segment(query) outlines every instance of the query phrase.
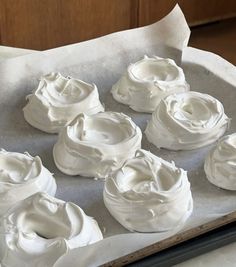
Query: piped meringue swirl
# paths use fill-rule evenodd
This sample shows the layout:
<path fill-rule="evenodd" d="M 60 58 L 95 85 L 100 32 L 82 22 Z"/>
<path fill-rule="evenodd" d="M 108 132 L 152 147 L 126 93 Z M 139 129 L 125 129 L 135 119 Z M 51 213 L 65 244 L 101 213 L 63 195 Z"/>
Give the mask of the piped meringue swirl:
<path fill-rule="evenodd" d="M 191 92 L 182 93 L 170 95 L 161 101 L 152 115 L 151 119 L 148 123 L 145 133 L 149 141 L 159 148 L 166 148 L 172 150 L 190 150 L 205 146 L 212 143 L 222 136 L 228 127 L 229 118 L 225 115 L 223 105 L 215 98 L 209 95 L 191 91 Z"/>
<path fill-rule="evenodd" d="M 115 100 L 119 102 L 130 106 L 134 110 L 140 112 L 145 112 L 152 113 L 156 107 L 159 103 L 161 99 L 171 94 L 179 92 L 184 92 L 189 90 L 189 86 L 185 80 L 185 76 L 183 70 L 179 67 L 176 64 L 173 59 L 166 59 L 155 56 L 151 57 L 144 56 L 142 60 L 130 65 L 127 70 L 116 84 L 112 88 L 111 92 Z"/>
<path fill-rule="evenodd" d="M 142 135 L 141 131 L 129 117 L 122 113 L 110 112 L 104 112 L 89 116 L 82 113 L 75 118 L 67 127 L 62 130 L 56 143 L 53 150 L 54 161 L 59 170 L 69 175 L 79 175 L 100 178 L 106 178 L 109 172 L 113 171 L 121 166 L 127 158 L 130 158 L 134 156 L 136 150 L 141 147 L 141 143 Z"/>
<path fill-rule="evenodd" d="M 224 137 L 219 141 L 217 145 L 208 155 L 205 160 L 204 169 L 208 180 L 213 184 L 221 188 L 229 190 L 236 190 L 236 133 L 232 134 Z"/>
<path fill-rule="evenodd" d="M 89 84 L 81 80 L 68 77 L 64 77 L 59 73 L 51 73 L 42 77 L 41 78 L 38 87 L 34 92 L 26 97 L 29 101 L 23 110 L 26 121 L 34 127 L 49 133 L 57 133 L 80 113 L 83 112 L 89 115 L 104 111 L 104 108 L 100 102 L 97 88 L 95 84 Z"/>
<path fill-rule="evenodd" d="M 41 160 L 38 156 L 34 157 L 30 156 L 26 151 L 24 154 L 15 152 L 8 152 L 2 149 L 0 152 L 0 215 L 3 214 L 11 207 L 16 203 L 40 191 L 44 191 L 53 196 L 55 195 L 57 186 L 55 180 L 53 176 L 42 164 Z"/>
<path fill-rule="evenodd" d="M 93 218 L 87 216 L 80 207 L 72 203 L 63 201 L 52 197 L 44 193 L 38 193 L 20 202 L 7 212 L 4 216 L 0 218 L 0 253 L 1 263 L 5 266 L 17 267 L 20 266 L 29 267 L 34 266 L 51 267 L 55 263 L 57 259 L 71 249 L 88 245 L 96 242 L 102 239 L 102 234 L 96 222 Z"/>
<path fill-rule="evenodd" d="M 166 231 L 182 227 L 191 214 L 193 207 L 191 191 L 186 171 L 175 166 L 174 163 L 170 163 L 145 150 L 138 150 L 135 157 L 126 161 L 120 169 L 113 173 L 106 179 L 103 196 L 105 205 L 113 217 L 121 224 L 130 231 L 147 232 L 155 232 Z"/>

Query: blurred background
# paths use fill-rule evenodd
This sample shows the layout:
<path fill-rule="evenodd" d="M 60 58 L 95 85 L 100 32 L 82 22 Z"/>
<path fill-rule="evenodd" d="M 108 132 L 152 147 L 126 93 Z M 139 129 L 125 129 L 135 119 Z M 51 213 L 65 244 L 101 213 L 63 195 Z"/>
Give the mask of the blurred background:
<path fill-rule="evenodd" d="M 43 50 L 91 39 L 110 33 L 146 25 L 153 23 L 160 19 L 170 12 L 177 2 L 181 7 L 192 30 L 190 45 L 199 48 L 211 51 L 221 55 L 236 65 L 236 0 L 181 0 L 177 1 L 171 0 L 0 0 L 0 45 L 16 47 L 39 50 Z"/>

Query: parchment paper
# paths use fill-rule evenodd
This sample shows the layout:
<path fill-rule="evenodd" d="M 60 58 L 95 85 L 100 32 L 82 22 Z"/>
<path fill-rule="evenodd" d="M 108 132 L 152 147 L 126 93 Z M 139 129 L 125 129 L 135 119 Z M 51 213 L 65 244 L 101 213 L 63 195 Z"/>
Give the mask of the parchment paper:
<path fill-rule="evenodd" d="M 25 55 L 33 53 L 37 53 L 39 51 L 25 49 L 10 47 L 4 46 L 0 46 L 0 61 L 11 58 L 15 58 L 16 57 Z"/>
<path fill-rule="evenodd" d="M 131 252 L 174 234 L 175 232 L 156 234 L 147 234 L 129 233 L 113 219 L 104 206 L 102 198 L 103 182 L 81 177 L 70 177 L 63 174 L 56 168 L 52 156 L 52 148 L 57 139 L 56 135 L 47 134 L 33 128 L 24 121 L 22 109 L 26 103 L 25 96 L 37 86 L 39 77 L 51 71 L 59 71 L 63 74 L 96 83 L 99 89 L 100 97 L 106 109 L 126 113 L 144 130 L 151 115 L 134 112 L 126 106 L 114 101 L 109 91 L 129 64 L 138 60 L 145 54 L 172 58 L 180 64 L 182 50 L 187 44 L 190 32 L 181 10 L 177 6 L 169 15 L 159 22 L 150 26 L 118 33 L 82 43 L 6 60 L 0 62 L 0 146 L 7 150 L 23 152 L 27 151 L 33 155 L 39 155 L 47 168 L 54 173 L 58 186 L 57 197 L 67 201 L 71 201 L 82 207 L 88 215 L 95 217 L 104 233 L 104 240 L 93 245 L 73 250 L 67 255 L 58 260 L 56 266 L 96 266 L 103 263 Z M 184 229 L 191 228 L 221 216 L 236 209 L 236 194 L 218 188 L 210 184 L 206 179 L 203 169 L 204 158 L 213 145 L 197 150 L 181 152 L 172 152 L 162 149 L 158 150 L 148 142 L 143 135 L 142 147 L 167 160 L 174 160 L 177 166 L 187 169 L 194 200 L 194 212 Z M 235 86 L 236 82 L 236 71 L 234 66 L 215 55 L 190 48 L 184 50 L 183 68 L 192 90 L 208 93 L 218 98 L 224 104 L 227 115 L 232 118 L 230 132 L 236 132 L 235 104 L 236 94 Z"/>

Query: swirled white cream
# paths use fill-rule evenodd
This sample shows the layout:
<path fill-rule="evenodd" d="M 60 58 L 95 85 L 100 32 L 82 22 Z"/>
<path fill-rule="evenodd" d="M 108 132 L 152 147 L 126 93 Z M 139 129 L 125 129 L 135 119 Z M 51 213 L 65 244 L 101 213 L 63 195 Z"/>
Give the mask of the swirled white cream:
<path fill-rule="evenodd" d="M 130 64 L 127 70 L 121 78 L 112 88 L 111 92 L 115 100 L 119 102 L 130 106 L 134 110 L 140 112 L 145 112 L 152 113 L 161 100 L 168 95 L 179 92 L 184 92 L 189 90 L 189 86 L 186 82 L 184 73 L 182 69 L 176 65 L 176 63 L 171 59 L 166 59 L 155 56 L 150 58 L 146 56 L 141 60 L 131 65 Z"/>
<path fill-rule="evenodd" d="M 59 73 L 51 73 L 42 77 L 41 77 L 39 85 L 35 92 L 26 97 L 29 101 L 23 110 L 26 121 L 34 127 L 49 133 L 57 133 L 80 113 L 83 112 L 89 115 L 104 111 L 104 108 L 100 102 L 97 88 L 95 84 L 89 84 L 77 79 L 69 77 L 64 77 Z"/>
<path fill-rule="evenodd" d="M 58 142 L 54 145 L 53 154 L 55 163 L 59 170 L 69 175 L 78 175 L 101 178 L 105 178 L 110 171 L 113 171 L 121 166 L 127 158 L 130 158 L 134 156 L 136 150 L 141 147 L 141 143 L 142 135 L 141 131 L 129 117 L 122 113 L 110 112 L 104 112 L 89 116 L 82 113 L 75 118 L 69 125 L 60 132 Z"/>
<path fill-rule="evenodd" d="M 127 160 L 123 166 L 118 171 L 113 173 L 110 177 L 106 179 L 103 196 L 105 205 L 113 217 L 121 224 L 130 231 L 147 232 L 152 232 L 167 231 L 182 226 L 192 213 L 193 204 L 189 181 L 188 180 L 186 171 L 175 166 L 174 163 L 170 163 L 145 150 L 138 150 L 136 154 L 135 158 Z"/>
<path fill-rule="evenodd" d="M 44 191 L 51 195 L 55 195 L 57 186 L 54 178 L 50 172 L 43 166 L 41 160 L 38 156 L 34 157 L 30 156 L 26 151 L 24 154 L 15 152 L 8 152 L 2 149 L 0 152 L 0 215 L 4 213 L 17 202 L 26 198 L 40 191 Z"/>
<path fill-rule="evenodd" d="M 232 134 L 224 137 L 220 140 L 215 148 L 210 152 L 205 161 L 204 168 L 207 178 L 211 183 L 221 188 L 231 190 L 236 190 L 236 133 Z"/>
<path fill-rule="evenodd" d="M 227 129 L 229 120 L 227 116 L 225 115 L 223 105 L 215 98 L 209 95 L 191 91 L 191 92 L 182 93 L 170 95 L 161 101 L 152 115 L 151 119 L 148 123 L 145 133 L 149 141 L 159 148 L 166 148 L 172 150 L 190 150 L 205 146 L 212 143 L 222 136 Z"/>
<path fill-rule="evenodd" d="M 102 234 L 96 222 L 93 218 L 87 216 L 80 207 L 72 203 L 63 201 L 52 197 L 44 193 L 36 193 L 36 194 L 20 202 L 8 211 L 4 216 L 0 218 L 0 255 L 1 263 L 5 266 L 17 267 L 20 266 L 29 267 L 34 266 L 51 267 L 55 263 L 57 259 L 71 249 L 88 245 L 103 239 Z"/>

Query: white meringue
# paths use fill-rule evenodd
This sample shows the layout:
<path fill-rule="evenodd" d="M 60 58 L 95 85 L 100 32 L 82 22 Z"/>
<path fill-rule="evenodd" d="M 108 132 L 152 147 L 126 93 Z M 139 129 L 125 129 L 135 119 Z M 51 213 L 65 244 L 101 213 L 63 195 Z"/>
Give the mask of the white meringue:
<path fill-rule="evenodd" d="M 111 92 L 115 100 L 119 102 L 130 106 L 134 110 L 140 112 L 145 112 L 152 113 L 161 100 L 168 95 L 179 92 L 184 92 L 189 90 L 189 86 L 186 82 L 184 73 L 182 69 L 176 65 L 173 59 L 166 59 L 155 56 L 151 57 L 144 56 L 142 60 L 130 65 L 127 70 L 121 78 L 112 88 Z"/>
<path fill-rule="evenodd" d="M 229 120 L 227 116 L 225 115 L 223 105 L 215 98 L 209 95 L 191 91 L 191 92 L 182 93 L 171 95 L 162 100 L 153 114 L 151 119 L 148 123 L 145 133 L 149 142 L 153 143 L 157 148 L 166 148 L 172 150 L 189 150 L 202 147 L 212 143 L 222 136 L 228 127 Z"/>
<path fill-rule="evenodd" d="M 7 212 L 4 216 L 0 218 L 0 257 L 2 266 L 18 267 L 19 266 L 29 267 L 33 266 L 52 267 L 56 260 L 71 249 L 88 245 L 96 242 L 102 239 L 102 234 L 95 220 L 85 214 L 81 208 L 72 203 L 63 201 L 52 197 L 44 193 L 38 193 L 20 202 Z"/>
<path fill-rule="evenodd" d="M 236 190 L 236 133 L 232 134 L 224 137 L 219 141 L 217 145 L 208 155 L 205 160 L 204 169 L 208 180 L 213 184 L 221 188 L 231 190 Z"/>
<path fill-rule="evenodd" d="M 55 163 L 59 170 L 69 175 L 78 175 L 101 178 L 105 178 L 110 171 L 113 171 L 121 166 L 127 158 L 130 158 L 134 156 L 136 150 L 141 147 L 141 143 L 142 135 L 141 131 L 129 117 L 122 113 L 110 112 L 105 112 L 89 116 L 82 114 L 78 115 L 69 125 L 60 132 L 58 142 L 54 145 L 53 154 Z"/>
<path fill-rule="evenodd" d="M 22 200 L 40 191 L 44 191 L 53 196 L 55 195 L 57 186 L 55 180 L 53 176 L 42 164 L 41 160 L 38 156 L 34 157 L 30 156 L 26 151 L 24 154 L 15 152 L 8 152 L 2 149 L 0 152 L 0 215 L 4 213 L 17 202 Z"/>
<path fill-rule="evenodd" d="M 104 111 L 104 108 L 100 102 L 97 88 L 95 84 L 89 84 L 77 79 L 68 77 L 64 77 L 59 73 L 50 73 L 50 74 L 43 76 L 40 80 L 38 87 L 35 92 L 26 97 L 29 101 L 23 110 L 26 121 L 34 127 L 49 133 L 57 133 L 80 113 L 83 112 L 89 115 Z"/>
<path fill-rule="evenodd" d="M 145 150 L 138 150 L 136 154 L 135 158 L 127 160 L 123 166 L 116 172 L 112 173 L 110 177 L 106 179 L 103 196 L 105 205 L 113 217 L 128 230 L 142 232 L 154 232 L 165 231 L 178 228 L 183 226 L 184 222 L 188 219 L 192 212 L 193 204 L 189 181 L 188 180 L 186 171 L 175 166 L 174 163 L 170 163 Z"/>

